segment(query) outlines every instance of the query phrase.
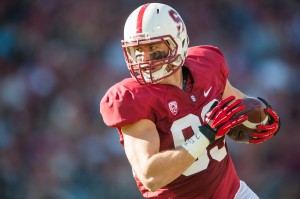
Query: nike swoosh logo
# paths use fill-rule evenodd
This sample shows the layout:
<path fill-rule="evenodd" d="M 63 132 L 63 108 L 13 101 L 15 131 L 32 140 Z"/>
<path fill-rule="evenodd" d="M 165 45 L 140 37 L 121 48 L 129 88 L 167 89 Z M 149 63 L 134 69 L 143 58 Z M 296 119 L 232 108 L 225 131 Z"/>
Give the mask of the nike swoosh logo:
<path fill-rule="evenodd" d="M 204 96 L 207 97 L 210 92 L 212 88 L 212 86 L 205 92 L 204 90 Z"/>

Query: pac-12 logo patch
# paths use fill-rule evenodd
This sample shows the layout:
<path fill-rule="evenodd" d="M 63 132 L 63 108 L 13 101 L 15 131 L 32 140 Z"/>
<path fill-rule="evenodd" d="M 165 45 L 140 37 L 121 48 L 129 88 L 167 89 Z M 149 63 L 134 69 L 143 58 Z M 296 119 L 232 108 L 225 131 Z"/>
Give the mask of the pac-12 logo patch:
<path fill-rule="evenodd" d="M 172 101 L 168 103 L 169 108 L 172 114 L 175 115 L 178 113 L 178 109 L 177 102 L 176 101 Z"/>

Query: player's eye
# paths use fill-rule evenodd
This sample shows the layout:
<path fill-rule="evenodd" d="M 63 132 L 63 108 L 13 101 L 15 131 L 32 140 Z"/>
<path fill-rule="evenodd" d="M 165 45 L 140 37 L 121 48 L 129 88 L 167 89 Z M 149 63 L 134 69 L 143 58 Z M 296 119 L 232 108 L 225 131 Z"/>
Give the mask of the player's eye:
<path fill-rule="evenodd" d="M 150 51 L 152 51 L 156 49 L 158 47 L 156 46 L 150 46 Z"/>

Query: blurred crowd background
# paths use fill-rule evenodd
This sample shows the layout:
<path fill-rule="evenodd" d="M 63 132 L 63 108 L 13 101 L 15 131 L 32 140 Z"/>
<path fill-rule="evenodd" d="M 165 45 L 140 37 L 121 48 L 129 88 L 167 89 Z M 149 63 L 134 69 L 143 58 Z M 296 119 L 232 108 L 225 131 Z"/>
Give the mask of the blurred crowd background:
<path fill-rule="evenodd" d="M 119 143 L 116 130 L 105 127 L 99 112 L 99 102 L 108 88 L 121 79 L 129 76 L 124 60 L 120 41 L 123 36 L 123 26 L 130 12 L 147 1 L 127 0 L 1 0 L 0 7 L 0 199 L 137 199 L 141 197 L 133 180 L 129 164 Z M 155 1 L 168 4 L 176 9 L 185 21 L 192 46 L 206 44 L 218 46 L 224 53 L 231 71 L 229 79 L 233 85 L 252 96 L 263 96 L 281 116 L 282 124 L 279 135 L 263 144 L 255 145 L 238 144 L 228 140 L 229 148 L 239 176 L 263 199 L 293 199 L 300 198 L 300 104 L 300 2 L 295 0 L 245 0 L 241 1 L 229 0 L 203 0 L 173 1 Z"/>

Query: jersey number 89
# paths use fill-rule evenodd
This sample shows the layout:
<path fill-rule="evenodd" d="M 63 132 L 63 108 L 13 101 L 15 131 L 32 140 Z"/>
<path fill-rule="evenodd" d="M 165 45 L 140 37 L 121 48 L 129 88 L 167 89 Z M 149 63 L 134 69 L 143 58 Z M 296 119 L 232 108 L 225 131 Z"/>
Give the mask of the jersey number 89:
<path fill-rule="evenodd" d="M 185 142 L 185 139 L 183 134 L 183 130 L 189 127 L 191 127 L 193 131 L 194 132 L 198 131 L 198 127 L 202 125 L 199 116 L 193 114 L 189 114 L 173 122 L 172 127 L 171 125 L 171 130 L 174 142 L 174 146 L 177 147 L 181 145 Z M 209 152 L 211 157 L 215 160 L 219 161 L 219 162 L 223 160 L 227 154 L 227 152 L 225 146 L 225 138 L 224 140 L 224 145 L 220 148 L 219 149 L 217 145 L 209 150 L 210 151 L 205 150 L 191 166 L 184 172 L 183 171 L 183 175 L 187 176 L 200 172 L 204 170 L 208 167 L 210 160 L 208 154 Z M 207 112 L 212 104 L 215 100 L 207 104 L 202 110 L 202 111 L 201 115 L 203 119 L 206 112 Z"/>

